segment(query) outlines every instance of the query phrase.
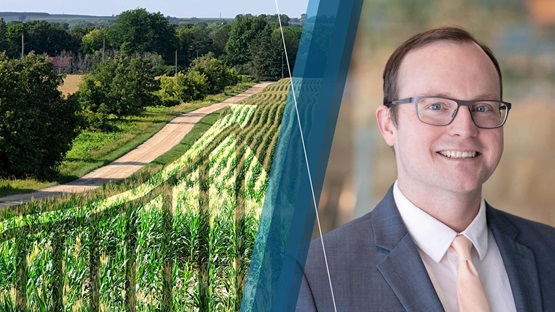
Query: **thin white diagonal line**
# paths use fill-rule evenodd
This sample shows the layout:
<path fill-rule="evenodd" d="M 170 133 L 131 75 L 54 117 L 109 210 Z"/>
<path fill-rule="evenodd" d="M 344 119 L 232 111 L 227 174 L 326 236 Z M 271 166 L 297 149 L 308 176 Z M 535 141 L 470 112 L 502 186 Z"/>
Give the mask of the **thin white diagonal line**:
<path fill-rule="evenodd" d="M 317 223 L 321 242 L 322 246 L 324 259 L 331 293 L 332 300 L 335 312 L 337 312 L 334 293 L 328 264 L 324 242 L 322 235 L 321 225 L 319 218 L 317 202 L 315 196 L 311 174 L 304 139 L 303 131 L 300 118 L 297 102 L 295 88 L 293 83 L 291 70 L 284 36 L 278 4 L 277 0 L 275 0 L 276 10 L 278 15 L 278 19 L 286 60 L 290 81 L 291 88 L 299 127 L 304 156 L 306 164 L 314 207 L 315 210 Z"/>

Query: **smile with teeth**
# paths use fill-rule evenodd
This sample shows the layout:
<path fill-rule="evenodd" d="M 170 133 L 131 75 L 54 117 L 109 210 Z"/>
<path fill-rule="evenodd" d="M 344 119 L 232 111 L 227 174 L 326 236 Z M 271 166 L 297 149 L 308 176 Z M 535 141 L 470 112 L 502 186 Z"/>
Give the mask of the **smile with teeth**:
<path fill-rule="evenodd" d="M 476 157 L 478 153 L 475 151 L 440 151 L 439 153 L 444 156 L 450 158 L 472 158 Z"/>

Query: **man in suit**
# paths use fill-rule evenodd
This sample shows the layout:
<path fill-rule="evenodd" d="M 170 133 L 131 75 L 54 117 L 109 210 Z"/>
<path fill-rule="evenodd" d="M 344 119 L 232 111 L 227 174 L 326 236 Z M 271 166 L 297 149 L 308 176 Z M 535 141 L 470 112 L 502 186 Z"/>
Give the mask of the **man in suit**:
<path fill-rule="evenodd" d="M 497 61 L 490 49 L 464 30 L 456 27 L 443 27 L 417 34 L 400 45 L 391 56 L 384 69 L 384 104 L 376 110 L 378 127 L 387 144 L 393 148 L 397 166 L 397 180 L 374 210 L 312 242 L 308 252 L 296 311 L 461 311 L 468 298 L 458 280 L 462 273 L 460 257 L 453 242 L 460 237 L 471 242 L 471 268 L 479 286 L 469 288 L 479 289 L 483 300 L 481 308 L 476 303 L 478 299 L 470 299 L 474 311 L 555 311 L 555 229 L 505 213 L 490 206 L 482 197 L 482 186 L 495 170 L 503 151 L 503 129 L 511 104 L 502 100 L 502 75 Z"/>

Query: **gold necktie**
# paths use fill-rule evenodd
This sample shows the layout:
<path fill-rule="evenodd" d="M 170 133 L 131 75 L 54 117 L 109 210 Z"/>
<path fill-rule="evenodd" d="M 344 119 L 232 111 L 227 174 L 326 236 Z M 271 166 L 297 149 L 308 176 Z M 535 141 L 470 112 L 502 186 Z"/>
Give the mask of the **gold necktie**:
<path fill-rule="evenodd" d="M 486 295 L 477 271 L 472 262 L 471 255 L 472 242 L 464 236 L 457 236 L 454 240 L 451 246 L 457 255 L 458 259 L 457 282 L 457 293 L 460 312 L 470 312 L 489 311 L 489 308 Z"/>

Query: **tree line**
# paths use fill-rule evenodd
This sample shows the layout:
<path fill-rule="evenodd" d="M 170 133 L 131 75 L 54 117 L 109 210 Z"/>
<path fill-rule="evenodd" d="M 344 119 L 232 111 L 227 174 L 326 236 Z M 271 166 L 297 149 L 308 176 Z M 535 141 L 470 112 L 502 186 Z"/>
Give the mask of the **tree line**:
<path fill-rule="evenodd" d="M 52 23 L 42 20 L 36 20 L 25 22 L 16 21 L 6 22 L 0 18 L 0 51 L 4 51 L 9 58 L 16 58 L 33 51 L 37 54 L 46 54 L 52 57 L 63 55 L 71 58 L 72 63 L 65 73 L 88 73 L 99 60 L 98 54 L 104 56 L 109 51 L 116 51 L 128 54 L 142 54 L 147 53 L 159 55 L 162 61 L 161 71 L 169 74 L 175 71 L 176 64 L 178 71 L 187 69 L 194 59 L 210 52 L 228 66 L 236 68 L 239 74 L 249 74 L 259 80 L 276 80 L 288 75 L 283 58 L 284 50 L 277 15 L 238 15 L 233 22 L 191 23 L 176 24 L 160 13 L 151 13 L 144 9 L 137 9 L 122 12 L 111 26 L 78 26 L 69 28 L 68 24 Z M 289 25 L 290 18 L 286 15 L 280 15 L 290 63 L 294 64 L 301 33 L 301 25 Z"/>
<path fill-rule="evenodd" d="M 0 177 L 22 178 L 27 177 L 45 178 L 53 176 L 76 136 L 83 130 L 111 131 L 109 120 L 142 113 L 147 106 L 165 105 L 170 106 L 197 99 L 223 91 L 225 87 L 239 83 L 241 75 L 248 75 L 259 80 L 276 80 L 287 75 L 283 62 L 283 46 L 277 16 L 237 16 L 232 24 L 188 25 L 174 25 L 159 13 L 149 13 L 143 8 L 120 13 L 113 26 L 89 29 L 77 28 L 67 30 L 56 24 L 40 21 L 6 23 L 0 19 L 0 64 Z M 66 98 L 57 88 L 63 83 L 63 76 L 58 75 L 50 57 L 63 53 L 79 60 L 89 59 L 90 67 L 76 93 Z M 284 26 L 284 38 L 287 45 L 290 61 L 294 62 L 301 31 L 299 26 L 287 26 L 287 16 L 281 16 Z"/>

